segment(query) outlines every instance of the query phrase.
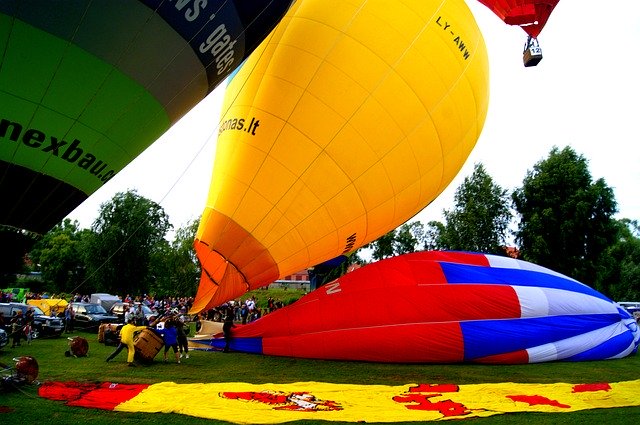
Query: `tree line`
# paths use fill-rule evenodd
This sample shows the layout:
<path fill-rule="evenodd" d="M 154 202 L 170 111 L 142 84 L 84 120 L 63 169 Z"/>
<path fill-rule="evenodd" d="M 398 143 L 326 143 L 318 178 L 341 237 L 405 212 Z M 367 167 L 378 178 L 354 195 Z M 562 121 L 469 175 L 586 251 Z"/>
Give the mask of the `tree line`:
<path fill-rule="evenodd" d="M 594 288 L 615 300 L 640 300 L 640 228 L 637 221 L 626 218 L 616 220 L 617 204 L 613 191 L 602 178 L 594 181 L 590 173 L 587 160 L 569 147 L 562 149 L 554 147 L 547 158 L 538 162 L 526 174 L 521 186 L 510 192 L 495 183 L 482 164 L 476 164 L 473 171 L 456 190 L 452 209 L 443 211 L 444 222 L 432 221 L 425 225 L 418 221 L 406 223 L 370 244 L 371 256 L 375 260 L 418 250 L 461 250 L 513 256 L 543 266 L 573 278 Z"/>
<path fill-rule="evenodd" d="M 41 279 L 30 282 L 31 291 L 68 294 L 79 292 L 85 294 L 100 292 L 125 295 L 155 294 L 165 296 L 190 296 L 195 294 L 200 273 L 193 247 L 193 243 L 199 220 L 193 220 L 184 227 L 177 229 L 173 241 L 167 240 L 167 234 L 173 228 L 163 208 L 158 204 L 137 194 L 134 189 L 123 193 L 118 193 L 109 201 L 101 205 L 98 217 L 89 229 L 80 229 L 78 222 L 65 219 L 37 241 L 27 255 L 24 269 L 40 272 Z"/>
<path fill-rule="evenodd" d="M 353 263 L 364 263 L 419 250 L 461 250 L 515 256 L 564 274 L 593 287 L 615 300 L 640 300 L 640 228 L 636 220 L 616 219 L 617 205 L 613 191 L 603 179 L 593 180 L 586 159 L 569 147 L 562 149 L 554 147 L 546 158 L 538 162 L 526 173 L 521 186 L 510 192 L 496 184 L 482 164 L 476 164 L 473 171 L 456 190 L 452 209 L 443 211 L 443 222 L 433 221 L 426 224 L 411 220 L 349 256 L 348 261 L 324 276 L 325 281 L 339 276 Z M 172 227 L 162 206 L 131 191 L 117 194 L 100 208 L 99 216 L 89 229 L 80 229 L 77 222 L 66 219 L 36 241 L 26 257 L 27 268 L 41 272 L 43 290 L 51 292 L 105 292 L 121 294 L 150 293 L 167 296 L 190 296 L 195 294 L 201 272 L 192 246 L 200 219 L 195 219 L 176 231 L 172 242 L 165 238 Z"/>

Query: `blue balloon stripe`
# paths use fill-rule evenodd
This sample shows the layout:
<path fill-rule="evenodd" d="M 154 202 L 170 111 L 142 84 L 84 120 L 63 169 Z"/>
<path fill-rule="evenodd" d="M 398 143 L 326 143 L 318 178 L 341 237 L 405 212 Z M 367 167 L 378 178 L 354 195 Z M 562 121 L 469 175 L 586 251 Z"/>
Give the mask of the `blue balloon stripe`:
<path fill-rule="evenodd" d="M 237 351 L 247 353 L 263 354 L 263 350 L 262 337 L 255 337 L 253 338 L 232 338 L 230 345 L 230 349 L 233 351 Z M 224 347 L 224 341 L 222 338 L 222 347 Z"/>
<path fill-rule="evenodd" d="M 608 301 L 611 301 L 602 294 L 587 286 L 564 277 L 529 270 L 488 267 L 449 263 L 441 263 L 440 265 L 448 283 L 453 284 L 472 283 L 540 287 L 560 289 L 576 292 L 588 295 Z"/>
<path fill-rule="evenodd" d="M 619 316 L 615 314 L 594 314 L 592 315 L 566 316 L 554 316 L 535 318 L 507 319 L 503 320 L 488 320 L 464 322 L 460 323 L 464 342 L 464 361 L 472 361 L 479 358 L 521 350 L 542 345 L 569 338 L 608 326 L 619 321 Z M 490 345 L 486 341 L 491 341 Z"/>
<path fill-rule="evenodd" d="M 606 359 L 616 356 L 628 349 L 633 342 L 633 336 L 628 330 L 603 342 L 597 346 L 576 355 L 569 357 L 563 360 L 570 361 L 590 361 Z"/>
<path fill-rule="evenodd" d="M 262 337 L 250 338 L 233 338 L 230 342 L 230 350 L 235 351 L 247 353 L 263 354 L 262 345 Z M 222 338 L 213 338 L 206 340 L 194 340 L 195 343 L 202 345 L 208 345 L 213 348 L 220 350 L 224 349 L 225 345 L 225 340 Z"/>

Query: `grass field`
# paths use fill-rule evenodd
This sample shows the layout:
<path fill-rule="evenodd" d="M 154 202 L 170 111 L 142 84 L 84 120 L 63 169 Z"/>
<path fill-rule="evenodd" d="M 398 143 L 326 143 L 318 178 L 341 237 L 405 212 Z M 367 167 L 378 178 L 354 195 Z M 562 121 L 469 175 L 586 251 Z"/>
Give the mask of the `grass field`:
<path fill-rule="evenodd" d="M 290 383 L 301 381 L 318 381 L 339 383 L 399 385 L 418 382 L 463 384 L 509 382 L 532 383 L 546 383 L 565 382 L 569 383 L 612 382 L 633 380 L 640 378 L 640 356 L 636 355 L 620 360 L 577 363 L 549 363 L 533 365 L 496 366 L 478 365 L 407 365 L 305 360 L 233 353 L 192 352 L 190 359 L 183 360 L 182 364 L 162 363 L 159 355 L 152 365 L 130 368 L 126 364 L 126 350 L 110 363 L 103 361 L 114 348 L 98 343 L 96 334 L 78 333 L 90 341 L 89 357 L 83 358 L 65 357 L 64 353 L 68 348 L 67 338 L 37 339 L 30 345 L 0 350 L 0 363 L 11 364 L 13 356 L 30 355 L 37 359 L 40 366 L 38 381 L 67 381 L 137 383 L 156 383 L 166 381 L 181 383 L 211 382 Z M 0 424 L 112 424 L 131 421 L 140 424 L 155 424 L 159 423 L 175 425 L 201 423 L 228 423 L 174 414 L 121 413 L 66 406 L 62 403 L 39 398 L 35 384 L 18 391 L 0 394 Z M 476 424 L 637 424 L 640 419 L 640 407 L 632 408 L 598 409 L 571 413 L 555 414 L 529 413 L 500 415 L 489 418 L 468 419 Z M 321 423 L 321 421 L 298 421 L 298 423 Z"/>

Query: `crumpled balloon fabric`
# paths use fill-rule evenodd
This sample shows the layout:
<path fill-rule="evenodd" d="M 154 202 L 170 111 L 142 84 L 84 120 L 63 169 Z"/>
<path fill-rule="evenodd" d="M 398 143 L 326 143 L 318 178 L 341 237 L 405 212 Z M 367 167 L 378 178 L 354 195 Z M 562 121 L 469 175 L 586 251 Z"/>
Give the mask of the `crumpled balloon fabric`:
<path fill-rule="evenodd" d="M 180 384 L 165 382 L 149 385 L 111 383 L 45 382 L 39 389 L 39 396 L 49 399 L 65 401 L 67 405 L 126 412 L 175 413 L 236 423 L 272 424 L 298 420 L 314 420 L 361 422 L 429 421 L 486 417 L 499 414 L 529 412 L 564 413 L 589 409 L 640 406 L 640 380 L 608 383 L 528 383 L 446 384 L 422 383 L 393 386 L 375 385 L 338 384 L 321 382 L 302 382 L 287 384 L 256 384 L 236 382 Z"/>

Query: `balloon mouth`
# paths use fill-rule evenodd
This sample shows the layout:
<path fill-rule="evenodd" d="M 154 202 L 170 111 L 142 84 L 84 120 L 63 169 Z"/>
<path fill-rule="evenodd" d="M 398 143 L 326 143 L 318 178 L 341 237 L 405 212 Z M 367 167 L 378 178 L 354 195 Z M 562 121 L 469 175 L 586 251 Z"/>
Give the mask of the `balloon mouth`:
<path fill-rule="evenodd" d="M 238 297 L 250 290 L 265 286 L 278 279 L 279 271 L 277 264 L 265 246 L 252 235 L 229 217 L 208 207 L 201 220 L 201 229 L 216 229 L 203 232 L 194 242 L 194 248 L 202 270 L 199 289 L 189 314 L 194 314 L 217 306 L 225 302 Z"/>
<path fill-rule="evenodd" d="M 199 240 L 196 240 L 195 245 L 198 258 L 202 269 L 199 288 L 195 299 L 189 314 L 195 314 L 201 311 L 215 307 L 248 291 L 250 288 L 245 276 L 238 270 L 236 266 L 227 260 L 219 253 L 210 249 L 206 244 Z"/>

